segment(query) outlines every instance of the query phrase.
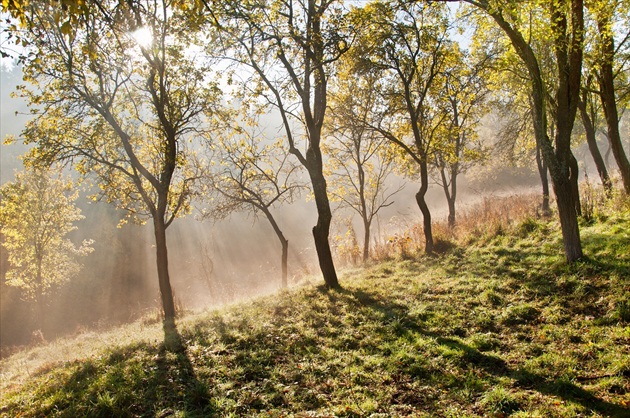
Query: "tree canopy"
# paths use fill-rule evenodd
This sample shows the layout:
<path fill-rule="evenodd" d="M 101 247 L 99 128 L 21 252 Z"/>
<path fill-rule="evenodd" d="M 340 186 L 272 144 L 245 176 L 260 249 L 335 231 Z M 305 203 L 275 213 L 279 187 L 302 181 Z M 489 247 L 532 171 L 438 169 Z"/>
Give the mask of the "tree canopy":
<path fill-rule="evenodd" d="M 3 238 L 2 245 L 7 249 L 9 269 L 6 274 L 6 284 L 20 288 L 25 299 L 33 300 L 41 310 L 44 303 L 44 297 L 60 285 L 74 278 L 80 272 L 81 268 L 78 258 L 92 252 L 91 243 L 88 239 L 77 245 L 68 238 L 68 234 L 77 229 L 76 222 L 85 219 L 74 203 L 78 196 L 78 191 L 73 182 L 61 176 L 59 169 L 32 168 L 27 171 L 16 172 L 14 181 L 5 183 L 0 189 L 0 232 Z"/>
<path fill-rule="evenodd" d="M 168 271 L 165 230 L 178 215 L 186 213 L 200 174 L 193 145 L 209 133 L 220 92 L 215 83 L 208 79 L 210 69 L 189 50 L 195 39 L 186 29 L 188 24 L 185 15 L 170 2 L 156 3 L 139 1 L 127 3 L 104 2 L 90 3 L 84 13 L 76 14 L 77 26 L 69 31 L 56 16 L 68 12 L 56 2 L 31 4 L 25 16 L 27 29 L 19 36 L 28 40 L 28 54 L 23 59 L 25 79 L 29 84 L 22 87 L 21 92 L 28 100 L 36 116 L 24 130 L 25 142 L 37 145 L 28 156 L 29 160 L 47 163 L 60 160 L 71 162 L 79 173 L 96 179 L 102 197 L 126 210 L 131 217 L 140 221 L 151 219 L 154 226 L 160 287 L 166 319 L 174 317 L 174 306 Z M 144 40 L 137 37 L 139 29 L 145 33 Z"/>

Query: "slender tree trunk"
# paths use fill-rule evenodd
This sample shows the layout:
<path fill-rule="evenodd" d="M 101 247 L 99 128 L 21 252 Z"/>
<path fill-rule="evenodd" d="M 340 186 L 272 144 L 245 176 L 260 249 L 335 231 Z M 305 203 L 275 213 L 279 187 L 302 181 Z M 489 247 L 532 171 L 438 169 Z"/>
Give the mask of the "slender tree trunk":
<path fill-rule="evenodd" d="M 42 268 L 43 270 L 43 252 L 40 248 L 39 250 L 36 249 L 37 254 L 36 263 L 36 278 L 35 301 L 36 306 L 35 308 L 36 322 L 39 327 L 41 332 L 43 333 L 44 324 L 43 323 L 44 314 L 43 285 Z"/>
<path fill-rule="evenodd" d="M 366 219 L 364 217 L 363 221 L 364 227 L 364 233 L 363 254 L 363 261 L 364 263 L 368 261 L 369 257 L 370 239 L 370 222 Z"/>
<path fill-rule="evenodd" d="M 451 185 L 450 198 L 448 203 L 449 207 L 449 212 L 448 223 L 450 228 L 454 228 L 456 224 L 456 208 L 457 186 L 457 178 L 459 167 L 459 163 L 455 163 L 451 171 Z"/>
<path fill-rule="evenodd" d="M 333 289 L 340 288 L 333 261 L 332 254 L 329 243 L 329 236 L 330 226 L 332 219 L 332 214 L 328 197 L 326 182 L 321 169 L 308 169 L 313 187 L 313 192 L 318 213 L 318 218 L 317 223 L 312 230 L 320 268 L 322 272 L 326 287 Z"/>
<path fill-rule="evenodd" d="M 455 227 L 456 223 L 455 203 L 455 199 L 451 198 L 447 198 L 449 212 L 448 217 L 448 224 L 449 228 L 453 229 Z"/>
<path fill-rule="evenodd" d="M 610 22 L 605 17 L 598 20 L 598 25 L 603 52 L 603 58 L 600 67 L 599 81 L 600 85 L 600 96 L 607 124 L 608 137 L 614 157 L 620 172 L 625 192 L 630 194 L 630 163 L 624 151 L 619 132 L 619 122 L 618 111 L 615 97 L 614 78 L 612 65 L 614 54 L 614 42 L 610 26 Z"/>
<path fill-rule="evenodd" d="M 166 235 L 166 227 L 163 216 L 155 216 L 153 220 L 154 222 L 154 231 L 156 247 L 156 258 L 159 286 L 165 323 L 173 323 L 176 315 L 173 294 L 170 282 L 168 263 L 168 257 Z"/>
<path fill-rule="evenodd" d="M 431 220 L 431 214 L 425 199 L 426 194 L 428 190 L 428 166 L 425 159 L 420 165 L 421 177 L 421 186 L 419 190 L 415 195 L 417 203 L 423 215 L 423 221 L 425 240 L 425 252 L 428 254 L 432 254 L 434 245 L 432 233 Z"/>
<path fill-rule="evenodd" d="M 368 210 L 365 195 L 365 174 L 363 164 L 358 163 L 359 194 L 361 215 L 363 221 L 364 229 L 363 256 L 363 263 L 367 262 L 369 257 L 370 235 L 371 220 L 369 218 Z M 357 161 L 361 161 L 360 149 L 357 145 L 356 154 Z M 359 141 L 358 145 L 360 145 Z"/>
<path fill-rule="evenodd" d="M 547 173 L 547 165 L 541 157 L 541 152 L 540 147 L 537 146 L 536 151 L 536 159 L 539 176 L 541 180 L 542 192 L 542 200 L 541 209 L 543 217 L 549 217 L 551 214 L 549 199 L 549 183 Z"/>
<path fill-rule="evenodd" d="M 36 304 L 35 308 L 36 322 L 39 329 L 43 336 L 45 326 L 44 322 L 45 314 L 45 305 L 44 296 L 40 287 L 37 291 L 36 289 L 35 304 Z"/>
<path fill-rule="evenodd" d="M 279 226 L 268 207 L 260 207 L 260 208 L 266 216 L 271 225 L 275 232 L 281 244 L 282 251 L 281 262 L 282 275 L 281 288 L 288 288 L 288 240 L 286 239 Z"/>
<path fill-rule="evenodd" d="M 282 254 L 282 275 L 281 288 L 288 288 L 288 248 L 289 248 L 288 244 L 288 240 L 284 239 L 283 241 L 281 238 Z"/>
<path fill-rule="evenodd" d="M 572 152 L 570 152 L 569 159 L 569 178 L 571 186 L 571 190 L 575 207 L 575 211 L 578 217 L 582 215 L 580 198 L 579 189 L 579 168 L 578 163 Z"/>
<path fill-rule="evenodd" d="M 451 186 L 450 189 L 444 166 L 440 166 L 440 173 L 442 181 L 442 187 L 444 191 L 449 211 L 448 218 L 448 225 L 451 229 L 455 227 L 455 202 L 454 193 L 456 193 L 456 189 L 454 185 L 455 178 L 453 177 L 454 169 L 451 174 L 452 178 Z"/>
<path fill-rule="evenodd" d="M 587 144 L 591 155 L 593 159 L 601 181 L 607 194 L 610 194 L 612 188 L 612 184 L 605 164 L 597 145 L 595 128 L 587 110 L 586 103 L 584 100 L 580 100 L 578 105 L 586 135 Z"/>

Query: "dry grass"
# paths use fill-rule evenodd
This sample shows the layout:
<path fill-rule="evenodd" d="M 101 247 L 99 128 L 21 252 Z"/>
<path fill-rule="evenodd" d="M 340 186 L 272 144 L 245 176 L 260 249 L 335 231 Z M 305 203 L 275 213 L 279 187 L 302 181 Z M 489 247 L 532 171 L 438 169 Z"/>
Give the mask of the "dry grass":
<path fill-rule="evenodd" d="M 440 219 L 433 222 L 432 227 L 435 249 L 435 253 L 443 253 L 457 246 L 467 245 L 480 239 L 489 239 L 502 234 L 529 218 L 538 219 L 542 217 L 540 209 L 540 194 L 524 194 L 501 197 L 495 196 L 484 198 L 482 202 L 468 206 L 457 213 L 457 222 L 454 228 L 449 227 L 446 219 Z M 396 259 L 408 259 L 423 251 L 425 247 L 425 239 L 422 224 L 415 224 L 409 228 L 389 237 L 385 241 L 374 246 L 371 251 L 371 258 L 373 262 L 377 262 Z"/>

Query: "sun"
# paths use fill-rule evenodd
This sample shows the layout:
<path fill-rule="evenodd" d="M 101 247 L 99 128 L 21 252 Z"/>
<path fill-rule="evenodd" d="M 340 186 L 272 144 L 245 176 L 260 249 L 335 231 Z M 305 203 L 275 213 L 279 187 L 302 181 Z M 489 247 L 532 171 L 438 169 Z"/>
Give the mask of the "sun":
<path fill-rule="evenodd" d="M 145 26 L 137 29 L 131 33 L 131 36 L 141 48 L 147 48 L 152 45 L 153 40 L 153 36 L 150 28 Z"/>

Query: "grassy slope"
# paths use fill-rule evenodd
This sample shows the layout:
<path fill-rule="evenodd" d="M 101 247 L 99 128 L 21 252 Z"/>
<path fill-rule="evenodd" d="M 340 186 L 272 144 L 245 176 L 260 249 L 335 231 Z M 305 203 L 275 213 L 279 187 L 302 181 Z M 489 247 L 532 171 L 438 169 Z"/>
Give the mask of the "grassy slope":
<path fill-rule="evenodd" d="M 45 365 L 20 384 L 5 380 L 0 407 L 0 416 L 288 416 L 510 416 L 630 416 L 630 213 L 626 211 L 584 228 L 582 234 L 588 259 L 569 267 L 563 261 L 556 224 L 529 220 L 509 231 L 496 230 L 434 259 L 400 260 L 346 272 L 340 278 L 345 290 L 328 292 L 315 286 L 297 289 L 217 312 L 187 317 L 178 323 L 184 350 L 168 349 L 156 337 L 155 327 L 134 339 L 128 335 L 104 350 L 101 342 L 93 351 L 61 363 Z M 2 362 L 3 372 L 20 364 L 10 358 Z M 33 352 L 20 358 L 25 367 L 37 355 Z"/>

